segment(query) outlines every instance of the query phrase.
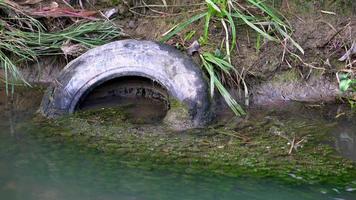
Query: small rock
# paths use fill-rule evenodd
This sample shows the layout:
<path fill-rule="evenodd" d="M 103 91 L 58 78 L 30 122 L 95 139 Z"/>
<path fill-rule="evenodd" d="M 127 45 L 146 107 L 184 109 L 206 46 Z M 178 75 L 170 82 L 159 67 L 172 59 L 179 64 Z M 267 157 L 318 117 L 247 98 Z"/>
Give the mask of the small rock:
<path fill-rule="evenodd" d="M 340 194 L 340 191 L 338 189 L 334 188 L 332 190 L 339 194 Z"/>
<path fill-rule="evenodd" d="M 63 44 L 61 48 L 62 51 L 65 56 L 72 56 L 77 57 L 84 53 L 84 52 L 88 50 L 87 49 L 84 45 L 80 44 L 73 44 L 69 42 L 68 42 L 64 44 Z"/>
<path fill-rule="evenodd" d="M 193 55 L 194 53 L 199 51 L 200 47 L 200 45 L 198 41 L 196 40 L 187 48 L 187 52 L 189 55 Z"/>
<path fill-rule="evenodd" d="M 347 192 L 351 192 L 356 191 L 356 188 L 347 188 L 346 190 Z"/>
<path fill-rule="evenodd" d="M 113 18 L 113 17 L 117 16 L 118 12 L 118 8 L 113 8 L 109 9 L 104 12 L 104 16 L 109 19 Z"/>
<path fill-rule="evenodd" d="M 128 23 L 128 27 L 132 29 L 136 28 L 136 24 L 134 20 L 130 20 Z"/>
<path fill-rule="evenodd" d="M 320 191 L 320 193 L 325 194 L 327 194 L 327 190 L 323 189 Z"/>
<path fill-rule="evenodd" d="M 60 7 L 59 6 L 57 2 L 56 2 L 51 2 L 49 7 L 52 9 Z"/>

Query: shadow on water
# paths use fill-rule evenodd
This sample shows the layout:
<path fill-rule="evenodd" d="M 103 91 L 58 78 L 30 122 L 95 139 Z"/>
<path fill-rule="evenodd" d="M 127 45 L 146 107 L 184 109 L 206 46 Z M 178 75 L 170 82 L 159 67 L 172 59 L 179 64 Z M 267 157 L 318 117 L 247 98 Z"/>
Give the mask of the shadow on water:
<path fill-rule="evenodd" d="M 0 197 L 7 200 L 24 199 L 68 200 L 93 199 L 98 200 L 125 199 L 129 200 L 160 199 L 288 199 L 355 199 L 355 193 L 341 191 L 328 186 L 319 185 L 309 186 L 284 184 L 268 179 L 258 179 L 242 177 L 236 178 L 214 175 L 207 176 L 187 174 L 181 171 L 175 171 L 156 170 L 149 167 L 138 168 L 127 163 L 114 154 L 110 155 L 86 148 L 64 140 L 60 137 L 51 137 L 39 138 L 38 133 L 33 128 L 31 133 L 20 127 L 34 115 L 40 102 L 42 91 L 38 90 L 33 90 L 29 92 L 19 90 L 12 99 L 5 98 L 2 90 L 0 96 Z M 344 117 L 337 121 L 338 125 L 331 133 L 337 140 L 333 145 L 346 157 L 355 159 L 355 129 L 354 118 Z M 271 116 L 275 115 L 282 118 L 291 117 L 302 117 L 307 120 L 317 117 L 322 117 L 329 121 L 335 121 L 335 112 L 331 108 L 328 112 L 310 113 L 308 109 L 293 108 L 287 112 L 277 109 L 273 109 L 267 112 Z M 266 115 L 257 109 L 251 112 L 255 117 Z M 25 124 L 31 127 L 31 122 Z"/>
<path fill-rule="evenodd" d="M 275 117 L 283 121 L 292 121 L 293 119 L 297 121 L 307 122 L 320 121 L 326 124 L 333 125 L 333 128 L 327 133 L 333 136 L 332 140 L 324 141 L 334 147 L 340 155 L 351 160 L 356 161 L 356 116 L 354 111 L 352 111 L 348 105 L 334 105 L 336 104 L 325 105 L 321 104 L 319 105 L 296 103 L 291 103 L 277 106 L 272 106 L 271 108 L 264 111 L 255 110 L 251 111 L 256 115 L 264 115 L 270 117 Z"/>
<path fill-rule="evenodd" d="M 339 126 L 332 132 L 332 135 L 336 138 L 336 142 L 334 144 L 335 149 L 339 152 L 345 157 L 354 160 L 352 161 L 356 161 L 356 124 L 355 119 L 349 121 L 345 121 L 339 122 Z"/>
<path fill-rule="evenodd" d="M 161 122 L 165 116 L 169 107 L 168 98 L 169 95 L 165 89 L 157 83 L 147 78 L 131 76 L 127 76 L 110 80 L 99 85 L 92 89 L 84 95 L 81 98 L 77 106 L 77 110 L 82 111 L 93 109 L 111 108 L 118 106 L 125 108 L 125 113 L 132 119 L 146 123 L 152 123 Z"/>

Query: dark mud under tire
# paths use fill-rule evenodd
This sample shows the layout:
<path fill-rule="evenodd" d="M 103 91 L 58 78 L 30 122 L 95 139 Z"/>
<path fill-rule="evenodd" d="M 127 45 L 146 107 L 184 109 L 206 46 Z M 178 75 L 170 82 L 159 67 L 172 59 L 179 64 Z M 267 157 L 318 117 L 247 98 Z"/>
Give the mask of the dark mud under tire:
<path fill-rule="evenodd" d="M 43 98 L 40 109 L 40 113 L 46 117 L 53 118 L 75 112 L 77 105 L 82 97 L 99 85 L 107 81 L 117 78 L 128 76 L 134 76 L 148 78 L 158 83 L 166 89 L 170 96 L 182 103 L 188 110 L 186 118 L 179 119 L 190 119 L 184 123 L 186 127 L 198 127 L 207 123 L 210 117 L 209 110 L 210 105 L 209 101 L 207 84 L 202 73 L 199 68 L 190 57 L 170 46 L 150 41 L 122 40 L 104 45 L 93 49 L 82 55 L 68 64 L 47 90 Z"/>

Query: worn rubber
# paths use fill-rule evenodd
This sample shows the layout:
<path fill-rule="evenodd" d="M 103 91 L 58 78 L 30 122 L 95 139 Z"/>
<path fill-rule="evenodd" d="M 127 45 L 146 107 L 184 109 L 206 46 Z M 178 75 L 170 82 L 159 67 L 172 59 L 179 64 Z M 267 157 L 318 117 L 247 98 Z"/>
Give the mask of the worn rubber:
<path fill-rule="evenodd" d="M 126 40 L 121 40 L 104 45 L 90 50 L 68 64 L 62 71 L 58 77 L 47 90 L 43 98 L 40 109 L 40 113 L 49 118 L 53 118 L 74 112 L 81 97 L 87 94 L 97 86 L 111 79 L 127 76 L 138 76 L 145 77 L 157 82 L 167 90 L 171 96 L 183 103 L 188 107 L 189 113 L 189 118 L 193 127 L 197 127 L 206 124 L 209 118 L 209 109 L 210 105 L 208 95 L 208 89 L 206 81 L 201 71 L 191 58 L 174 48 L 170 46 L 150 41 Z"/>

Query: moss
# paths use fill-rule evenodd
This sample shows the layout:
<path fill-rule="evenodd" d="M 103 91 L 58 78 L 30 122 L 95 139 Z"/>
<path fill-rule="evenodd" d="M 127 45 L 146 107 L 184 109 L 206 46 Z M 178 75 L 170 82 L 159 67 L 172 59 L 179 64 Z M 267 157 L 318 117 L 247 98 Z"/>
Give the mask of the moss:
<path fill-rule="evenodd" d="M 288 70 L 274 76 L 272 80 L 273 82 L 278 84 L 281 83 L 291 83 L 298 82 L 300 80 L 300 76 L 297 70 L 298 69 L 292 69 Z"/>
<path fill-rule="evenodd" d="M 45 121 L 37 122 L 37 129 L 41 130 L 39 134 L 45 134 L 47 138 L 60 136 L 67 140 L 120 157 L 125 163 L 131 166 L 146 168 L 159 168 L 176 171 L 183 171 L 187 173 L 197 173 L 216 174 L 236 177 L 246 175 L 260 177 L 273 177 L 292 183 L 330 183 L 341 187 L 351 184 L 356 179 L 355 164 L 338 156 L 332 148 L 323 142 L 330 139 L 327 134 L 335 125 L 321 121 L 300 121 L 293 119 L 286 121 L 268 117 L 246 120 L 237 125 L 220 128 L 191 129 L 185 132 L 175 132 L 162 126 L 135 126 L 124 120 L 120 123 L 112 124 L 102 123 L 95 114 L 94 119 L 86 115 L 85 119 L 77 116 L 49 122 Z M 287 142 L 294 137 L 297 141 L 304 140 L 299 148 L 288 155 L 290 147 Z M 65 134 L 69 132 L 74 134 Z"/>
<path fill-rule="evenodd" d="M 321 77 L 325 74 L 325 70 L 313 69 L 311 72 L 310 77 L 321 78 L 323 78 Z"/>
<path fill-rule="evenodd" d="M 190 115 L 188 106 L 184 103 L 176 99 L 172 98 L 169 99 L 170 104 L 170 108 L 167 113 L 165 118 L 164 119 L 164 123 L 169 127 L 175 130 L 185 130 L 183 129 L 191 128 L 193 125 L 191 121 L 191 117 Z"/>

